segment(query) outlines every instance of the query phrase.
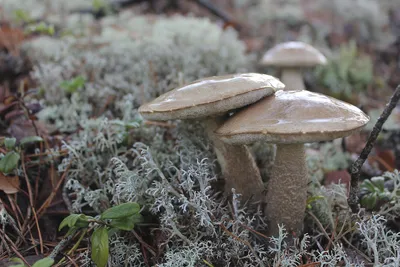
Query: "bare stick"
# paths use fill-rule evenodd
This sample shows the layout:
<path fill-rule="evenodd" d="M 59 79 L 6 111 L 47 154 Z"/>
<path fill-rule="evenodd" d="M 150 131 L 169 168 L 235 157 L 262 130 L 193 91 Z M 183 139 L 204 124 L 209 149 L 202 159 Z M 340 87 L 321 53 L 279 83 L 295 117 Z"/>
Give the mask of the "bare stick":
<path fill-rule="evenodd" d="M 360 176 L 362 166 L 368 157 L 381 130 L 383 125 L 393 110 L 396 106 L 400 98 L 400 85 L 398 85 L 389 102 L 386 106 L 384 110 L 379 118 L 370 134 L 366 144 L 359 156 L 357 160 L 352 164 L 350 172 L 351 172 L 351 184 L 350 193 L 348 199 L 348 203 L 353 213 L 357 213 L 359 210 L 359 196 L 358 198 L 359 190 L 359 186 L 358 184 Z"/>
<path fill-rule="evenodd" d="M 236 22 L 234 18 L 229 14 L 223 10 L 215 6 L 214 1 L 206 0 L 195 0 L 196 3 L 205 8 L 209 11 L 216 16 L 220 18 L 225 22 L 234 24 L 235 27 L 239 26 L 238 22 Z"/>

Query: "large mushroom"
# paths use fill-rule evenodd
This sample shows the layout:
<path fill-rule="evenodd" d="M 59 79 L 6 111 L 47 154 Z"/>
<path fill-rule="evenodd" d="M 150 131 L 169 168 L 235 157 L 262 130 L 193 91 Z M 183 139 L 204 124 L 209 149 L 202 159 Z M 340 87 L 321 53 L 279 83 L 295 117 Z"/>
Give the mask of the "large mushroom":
<path fill-rule="evenodd" d="M 306 163 L 304 143 L 333 140 L 347 136 L 361 129 L 369 120 L 368 116 L 356 107 L 342 101 L 324 95 L 303 90 L 295 91 L 277 91 L 274 96 L 268 97 L 235 114 L 216 131 L 216 135 L 224 141 L 230 144 L 247 144 L 262 140 L 277 145 L 276 157 L 267 190 L 265 211 L 271 235 L 278 235 L 278 224 L 284 224 L 289 232 L 301 233 L 306 206 L 308 177 Z"/>
<path fill-rule="evenodd" d="M 312 67 L 318 65 L 323 65 L 327 63 L 326 57 L 316 49 L 310 45 L 303 42 L 295 41 L 278 44 L 267 51 L 261 59 L 260 64 L 266 66 L 274 66 L 282 68 L 281 77 L 281 81 L 286 85 L 285 90 L 302 90 L 306 89 L 304 83 L 302 75 L 302 68 Z"/>
<path fill-rule="evenodd" d="M 209 77 L 195 81 L 182 87 L 177 88 L 162 95 L 150 102 L 141 106 L 139 109 L 140 114 L 146 119 L 160 121 L 182 119 L 200 119 L 204 122 L 208 137 L 212 140 L 225 182 L 225 193 L 229 195 L 234 187 L 237 193 L 242 194 L 242 200 L 247 201 L 253 196 L 254 200 L 261 201 L 263 197 L 264 186 L 257 166 L 247 147 L 243 145 L 229 145 L 216 138 L 214 132 L 229 116 L 229 112 L 253 103 L 284 88 L 284 84 L 274 77 L 269 75 L 254 73 L 240 74 Z"/>

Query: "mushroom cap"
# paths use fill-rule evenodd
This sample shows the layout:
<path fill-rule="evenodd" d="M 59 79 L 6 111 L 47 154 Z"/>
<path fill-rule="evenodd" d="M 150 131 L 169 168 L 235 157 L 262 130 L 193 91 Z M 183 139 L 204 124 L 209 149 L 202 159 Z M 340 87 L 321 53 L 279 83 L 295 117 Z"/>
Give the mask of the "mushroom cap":
<path fill-rule="evenodd" d="M 271 96 L 264 99 L 235 114 L 226 121 L 221 127 L 216 130 L 216 135 L 225 142 L 233 144 L 248 144 L 262 140 L 270 143 L 283 144 L 304 143 L 322 141 L 326 141 L 347 136 L 359 130 L 368 123 L 369 118 L 366 114 L 356 107 L 352 105 L 334 98 L 305 90 L 299 90 L 297 91 L 280 91 Z"/>
<path fill-rule="evenodd" d="M 318 65 L 323 65 L 327 63 L 326 57 L 319 51 L 310 45 L 303 42 L 294 41 L 292 42 L 287 42 L 276 45 L 265 53 L 260 62 L 261 65 L 270 65 L 284 67 L 310 67 Z"/>
<path fill-rule="evenodd" d="M 146 119 L 153 120 L 164 120 L 183 119 L 200 118 L 217 115 L 254 103 L 264 97 L 272 94 L 284 88 L 284 84 L 274 77 L 269 75 L 254 73 L 239 74 L 218 76 L 209 77 L 195 81 L 182 87 L 177 88 L 162 95 L 150 102 L 141 106 L 139 109 L 140 114 Z"/>

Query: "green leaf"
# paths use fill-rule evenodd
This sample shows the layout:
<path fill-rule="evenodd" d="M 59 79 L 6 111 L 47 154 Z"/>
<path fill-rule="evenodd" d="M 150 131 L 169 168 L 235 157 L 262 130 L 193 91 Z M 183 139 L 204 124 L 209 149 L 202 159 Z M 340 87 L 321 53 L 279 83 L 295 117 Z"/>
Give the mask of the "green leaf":
<path fill-rule="evenodd" d="M 384 186 L 385 178 L 383 177 L 379 176 L 377 177 L 373 177 L 370 179 L 373 185 L 378 188 L 381 192 L 385 190 Z"/>
<path fill-rule="evenodd" d="M 32 20 L 32 19 L 29 14 L 29 13 L 24 10 L 20 9 L 16 9 L 15 11 L 14 9 L 14 15 L 18 23 L 19 22 L 31 22 Z"/>
<path fill-rule="evenodd" d="M 30 24 L 26 27 L 25 32 L 28 33 L 38 33 L 50 35 L 54 35 L 55 31 L 54 27 L 53 25 L 49 25 L 42 21 L 42 22 Z"/>
<path fill-rule="evenodd" d="M 70 215 L 63 219 L 64 220 L 60 223 L 59 228 L 58 230 L 60 231 L 62 229 L 66 226 L 70 227 L 74 225 L 79 215 L 80 214 L 72 214 Z"/>
<path fill-rule="evenodd" d="M 53 265 L 54 263 L 54 259 L 47 257 L 45 258 L 44 258 L 36 262 L 31 266 L 33 267 L 49 267 Z"/>
<path fill-rule="evenodd" d="M 203 261 L 206 265 L 210 267 L 214 267 L 214 265 L 213 265 L 204 259 L 203 260 Z"/>
<path fill-rule="evenodd" d="M 20 159 L 20 155 L 17 153 L 13 151 L 9 152 L 0 160 L 0 171 L 4 173 L 9 173 L 16 168 L 19 160 Z"/>
<path fill-rule="evenodd" d="M 59 229 L 59 231 L 62 229 L 66 226 L 70 227 L 71 228 L 73 227 L 78 228 L 87 227 L 89 224 L 88 220 L 93 217 L 91 217 L 83 214 L 72 214 L 63 219 L 65 220 L 63 220 L 60 224 Z"/>
<path fill-rule="evenodd" d="M 106 2 L 103 0 L 93 0 L 92 3 L 93 9 L 97 12 L 106 7 Z"/>
<path fill-rule="evenodd" d="M 130 218 L 132 217 L 128 217 L 126 218 L 114 219 L 110 224 L 112 225 L 110 226 L 117 228 L 121 230 L 130 231 L 133 229 L 135 225 L 133 221 Z"/>
<path fill-rule="evenodd" d="M 130 231 L 134 228 L 135 224 L 142 221 L 143 219 L 141 215 L 140 214 L 136 214 L 129 217 L 121 218 L 117 219 L 113 219 L 110 224 L 112 225 L 110 226 L 117 228 L 121 230 Z"/>
<path fill-rule="evenodd" d="M 140 212 L 140 207 L 138 203 L 132 202 L 128 202 L 130 203 L 124 203 L 114 207 L 108 209 L 101 214 L 101 218 L 104 219 L 116 219 L 129 217 Z"/>
<path fill-rule="evenodd" d="M 78 228 L 73 226 L 74 227 L 72 227 L 67 231 L 66 236 L 71 236 L 75 235 L 75 234 L 78 230 Z"/>
<path fill-rule="evenodd" d="M 361 205 L 371 210 L 375 208 L 377 201 L 377 197 L 376 193 L 372 193 L 372 194 L 367 195 L 362 198 L 361 201 Z"/>
<path fill-rule="evenodd" d="M 85 215 L 81 215 L 83 216 L 79 217 L 74 226 L 78 228 L 84 228 L 89 226 L 89 222 L 88 219 L 93 217 L 89 217 Z"/>
<path fill-rule="evenodd" d="M 374 184 L 368 179 L 367 179 L 363 181 L 361 185 L 361 188 L 365 188 L 368 192 L 375 192 L 376 190 Z"/>
<path fill-rule="evenodd" d="M 37 136 L 31 136 L 23 138 L 20 142 L 21 145 L 23 146 L 29 143 L 42 142 L 44 141 L 41 137 Z"/>
<path fill-rule="evenodd" d="M 66 91 L 68 93 L 73 93 L 77 91 L 80 88 L 84 86 L 86 81 L 84 77 L 82 76 L 78 76 L 73 79 L 61 82 L 60 87 Z"/>
<path fill-rule="evenodd" d="M 8 266 L 15 267 L 25 267 L 27 266 L 22 259 L 15 257 L 9 259 L 9 263 L 10 265 Z M 19 263 L 17 264 L 11 264 L 13 263 Z"/>
<path fill-rule="evenodd" d="M 91 237 L 91 257 L 92 259 L 98 267 L 104 267 L 108 264 L 107 263 L 109 255 L 108 231 L 108 230 L 105 226 L 95 229 Z"/>
<path fill-rule="evenodd" d="M 310 204 L 316 201 L 316 200 L 323 199 L 324 199 L 324 196 L 318 195 L 314 195 L 316 196 L 312 196 L 307 199 L 307 204 Z"/>
<path fill-rule="evenodd" d="M 16 138 L 5 138 L 4 142 L 5 146 L 8 150 L 10 150 L 14 148 L 16 142 Z"/>

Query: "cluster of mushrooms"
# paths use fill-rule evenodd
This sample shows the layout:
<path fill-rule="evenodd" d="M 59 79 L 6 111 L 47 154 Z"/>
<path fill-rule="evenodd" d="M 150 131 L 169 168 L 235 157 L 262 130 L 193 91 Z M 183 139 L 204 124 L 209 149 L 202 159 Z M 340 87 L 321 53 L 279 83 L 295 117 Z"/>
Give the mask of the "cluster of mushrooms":
<path fill-rule="evenodd" d="M 314 142 L 331 140 L 344 137 L 362 129 L 369 122 L 369 117 L 355 106 L 325 95 L 305 90 L 300 68 L 326 63 L 325 57 L 313 47 L 301 42 L 289 42 L 276 46 L 267 52 L 260 63 L 267 65 L 274 65 L 282 68 L 281 80 L 269 75 L 256 73 L 249 73 L 210 77 L 199 80 L 165 93 L 152 101 L 141 106 L 138 111 L 145 119 L 158 121 L 177 120 L 202 120 L 209 138 L 213 144 L 225 183 L 225 193 L 230 194 L 233 188 L 242 195 L 243 202 L 251 199 L 265 203 L 265 213 L 270 235 L 277 235 L 279 230 L 278 225 L 283 224 L 290 233 L 301 234 L 303 227 L 303 223 L 306 206 L 308 177 L 304 144 Z M 261 141 L 276 144 L 276 156 L 266 192 L 257 166 L 247 146 L 257 141 Z"/>

